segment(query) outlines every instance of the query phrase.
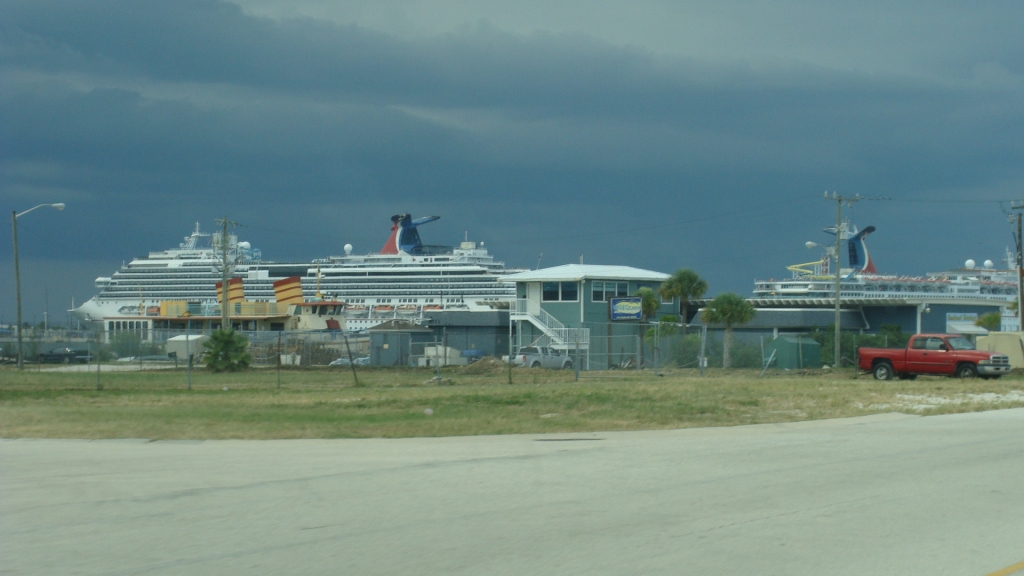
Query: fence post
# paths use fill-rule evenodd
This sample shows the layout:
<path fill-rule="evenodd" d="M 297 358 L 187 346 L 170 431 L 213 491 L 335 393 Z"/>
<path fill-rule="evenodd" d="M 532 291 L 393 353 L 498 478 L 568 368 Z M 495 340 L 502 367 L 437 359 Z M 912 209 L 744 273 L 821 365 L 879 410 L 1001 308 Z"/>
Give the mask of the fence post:
<path fill-rule="evenodd" d="M 655 368 L 655 375 L 660 377 L 660 321 L 655 323 L 655 330 L 654 348 L 652 352 L 654 356 Z"/>
<path fill-rule="evenodd" d="M 575 373 L 575 381 L 578 382 L 580 369 L 579 363 L 580 359 L 579 336 L 579 332 L 582 328 L 577 328 L 575 335 L 575 359 L 574 363 Z"/>
<path fill-rule="evenodd" d="M 101 348 L 102 329 L 97 332 L 97 379 L 96 390 L 101 392 L 102 388 L 101 375 L 100 372 L 101 360 L 100 356 Z"/>
<path fill-rule="evenodd" d="M 282 362 L 281 357 L 282 341 L 282 334 L 279 330 L 277 341 L 277 389 L 280 389 L 281 385 L 281 366 Z"/>
<path fill-rule="evenodd" d="M 707 328 L 707 324 L 702 324 L 701 331 L 701 338 L 700 351 L 698 359 L 698 362 L 700 370 L 700 376 L 704 376 L 704 370 L 706 362 L 706 350 Z"/>
<path fill-rule="evenodd" d="M 187 366 L 186 370 L 187 374 L 187 388 L 190 392 L 192 389 L 192 383 L 191 372 L 193 359 L 193 355 L 190 348 L 190 327 L 191 321 L 186 319 L 186 341 L 185 341 L 187 361 Z"/>
<path fill-rule="evenodd" d="M 347 332 L 344 336 L 344 339 L 348 356 L 350 361 L 350 365 L 354 380 L 354 385 L 358 387 L 359 386 L 357 374 L 355 368 L 354 360 L 352 354 L 347 336 Z"/>

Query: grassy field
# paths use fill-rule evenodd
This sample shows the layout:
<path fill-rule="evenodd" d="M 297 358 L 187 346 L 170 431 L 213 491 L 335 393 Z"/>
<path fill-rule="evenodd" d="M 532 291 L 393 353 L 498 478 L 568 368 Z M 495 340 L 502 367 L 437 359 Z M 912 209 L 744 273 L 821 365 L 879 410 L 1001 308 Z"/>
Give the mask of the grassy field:
<path fill-rule="evenodd" d="M 1024 406 L 1024 381 L 1017 374 L 998 380 L 958 380 L 937 377 L 906 381 L 879 382 L 846 370 L 835 373 L 769 373 L 762 380 L 755 371 L 710 371 L 702 378 L 692 371 L 668 371 L 659 377 L 650 372 L 588 372 L 576 383 L 571 372 L 517 369 L 511 386 L 502 367 L 484 366 L 446 369 L 439 383 L 428 370 L 360 370 L 358 388 L 348 370 L 284 371 L 280 390 L 275 372 L 259 370 L 234 375 L 193 371 L 193 390 L 187 390 L 184 371 L 102 373 L 103 391 L 96 391 L 96 374 L 0 370 L 0 437 L 200 439 L 226 439 L 397 437 L 661 429 L 765 423 L 854 416 L 893 411 L 930 414 Z"/>

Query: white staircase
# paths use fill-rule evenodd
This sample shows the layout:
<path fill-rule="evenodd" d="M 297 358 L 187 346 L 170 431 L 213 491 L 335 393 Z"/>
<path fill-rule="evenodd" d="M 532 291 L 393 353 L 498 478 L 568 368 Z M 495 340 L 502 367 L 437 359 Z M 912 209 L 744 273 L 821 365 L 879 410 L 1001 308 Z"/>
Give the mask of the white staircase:
<path fill-rule="evenodd" d="M 575 349 L 578 343 L 579 349 L 584 350 L 589 349 L 589 328 L 568 328 L 557 319 L 540 307 L 539 303 L 526 299 L 517 299 L 510 308 L 510 321 L 524 321 L 529 322 L 543 332 L 550 340 L 550 347 L 565 350 Z"/>

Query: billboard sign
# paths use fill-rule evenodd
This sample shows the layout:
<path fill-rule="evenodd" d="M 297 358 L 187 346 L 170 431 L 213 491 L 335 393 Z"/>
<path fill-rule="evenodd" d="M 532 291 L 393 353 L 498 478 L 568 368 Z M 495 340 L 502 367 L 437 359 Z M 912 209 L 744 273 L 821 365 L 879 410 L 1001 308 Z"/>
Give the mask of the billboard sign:
<path fill-rule="evenodd" d="M 637 321 L 642 320 L 642 297 L 619 297 L 609 299 L 610 316 L 610 320 L 615 321 Z"/>

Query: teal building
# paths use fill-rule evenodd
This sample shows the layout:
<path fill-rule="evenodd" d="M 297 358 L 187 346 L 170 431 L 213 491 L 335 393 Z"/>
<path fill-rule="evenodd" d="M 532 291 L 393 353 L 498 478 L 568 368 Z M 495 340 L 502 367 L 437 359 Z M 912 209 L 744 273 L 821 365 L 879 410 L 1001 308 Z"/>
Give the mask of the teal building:
<path fill-rule="evenodd" d="M 623 266 L 571 264 L 509 275 L 504 280 L 516 283 L 516 299 L 510 310 L 510 334 L 513 352 L 525 346 L 549 346 L 575 356 L 578 350 L 580 367 L 586 369 L 603 369 L 621 365 L 631 359 L 635 362 L 643 353 L 643 329 L 639 318 L 625 319 L 612 314 L 612 303 L 629 303 L 616 299 L 632 297 L 641 287 L 648 287 L 656 291 L 670 275 L 664 273 Z M 663 315 L 678 314 L 679 304 L 677 299 L 662 302 L 657 314 L 647 320 L 652 323 Z"/>

